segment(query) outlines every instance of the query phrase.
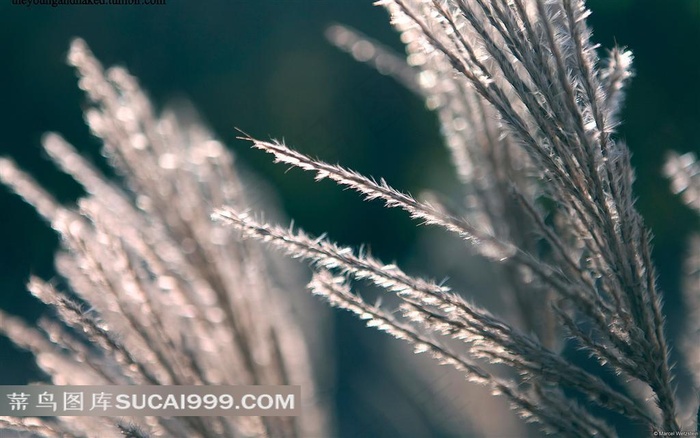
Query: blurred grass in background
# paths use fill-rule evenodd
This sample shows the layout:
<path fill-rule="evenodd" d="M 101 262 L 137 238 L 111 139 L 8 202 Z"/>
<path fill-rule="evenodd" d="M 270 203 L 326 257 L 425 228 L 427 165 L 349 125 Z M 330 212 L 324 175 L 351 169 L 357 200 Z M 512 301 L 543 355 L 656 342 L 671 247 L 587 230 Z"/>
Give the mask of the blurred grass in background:
<path fill-rule="evenodd" d="M 451 194 L 455 184 L 434 116 L 409 92 L 330 46 L 323 37 L 324 29 L 334 21 L 349 25 L 401 51 L 401 46 L 384 10 L 361 0 L 289 0 L 239 1 L 211 0 L 205 3 L 172 0 L 167 6 L 107 6 L 19 7 L 5 1 L 0 7 L 0 76 L 3 86 L 0 120 L 0 154 L 10 156 L 65 201 L 81 195 L 79 186 L 55 170 L 39 149 L 40 136 L 47 130 L 59 131 L 81 151 L 96 159 L 100 147 L 82 122 L 83 95 L 77 87 L 74 72 L 63 62 L 71 36 L 84 38 L 104 65 L 124 64 L 138 79 L 160 108 L 174 99 L 190 99 L 217 136 L 234 149 L 239 158 L 276 189 L 286 213 L 302 228 L 317 234 L 326 231 L 341 244 L 367 244 L 373 253 L 386 261 L 408 261 L 419 231 L 402 213 L 366 203 L 328 183 L 317 184 L 307 175 L 272 164 L 266 155 L 235 139 L 239 128 L 259 138 L 282 138 L 298 150 L 376 177 L 385 177 L 393 186 L 416 194 L 426 187 Z M 700 152 L 700 0 L 589 0 L 595 41 L 607 48 L 616 43 L 634 50 L 636 75 L 627 95 L 620 134 L 633 150 L 640 209 L 655 234 L 655 258 L 666 299 L 671 333 L 679 328 L 672 311 L 680 305 L 677 291 L 685 240 L 690 229 L 699 229 L 697 221 L 672 195 L 660 172 L 666 150 Z M 0 307 L 28 318 L 36 318 L 43 310 L 29 295 L 24 286 L 30 273 L 52 278 L 56 238 L 30 207 L 4 189 L 0 191 Z M 353 391 L 353 378 L 372 370 L 379 390 L 391 390 L 392 382 L 381 377 L 383 364 L 371 354 L 373 341 L 356 340 L 379 336 L 363 329 L 361 322 L 340 314 L 336 324 L 338 356 L 336 374 L 341 377 L 335 387 L 340 429 L 344 436 L 393 436 L 397 418 L 411 411 L 395 409 L 385 414 L 361 402 Z M 37 369 L 27 366 L 31 359 L 0 338 L 0 384 L 20 384 L 37 377 Z M 440 278 L 441 272 L 422 272 Z"/>

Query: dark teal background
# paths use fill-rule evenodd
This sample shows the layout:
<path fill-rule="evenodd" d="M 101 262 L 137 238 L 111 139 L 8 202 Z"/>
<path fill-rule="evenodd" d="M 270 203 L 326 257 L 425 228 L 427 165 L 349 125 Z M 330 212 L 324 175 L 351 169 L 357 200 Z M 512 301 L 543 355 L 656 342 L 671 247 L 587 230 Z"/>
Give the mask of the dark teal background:
<path fill-rule="evenodd" d="M 98 157 L 99 142 L 90 136 L 81 118 L 85 100 L 77 88 L 75 76 L 64 60 L 72 36 L 84 38 L 104 65 L 125 64 L 160 107 L 173 99 L 184 97 L 192 101 L 211 128 L 247 165 L 277 188 L 284 210 L 302 227 L 315 234 L 327 231 L 334 240 L 350 245 L 368 244 L 374 254 L 387 261 L 406 260 L 418 234 L 414 225 L 399 212 L 385 210 L 375 203 L 367 204 L 327 182 L 314 184 L 310 176 L 272 164 L 268 156 L 235 139 L 237 127 L 259 138 L 282 138 L 299 150 L 388 181 L 395 187 L 417 194 L 423 187 L 451 192 L 454 183 L 434 117 L 419 100 L 391 80 L 359 64 L 326 43 L 322 31 L 333 22 L 347 24 L 398 49 L 402 49 L 383 9 L 363 0 L 293 1 L 168 1 L 167 6 L 109 6 L 18 7 L 5 0 L 0 6 L 0 155 L 10 156 L 67 203 L 80 194 L 79 186 L 55 170 L 40 150 L 39 139 L 44 131 L 58 131 L 87 155 Z M 668 324 L 672 333 L 679 329 L 679 274 L 687 233 L 699 229 L 697 218 L 680 205 L 659 173 L 667 150 L 700 152 L 700 0 L 597 0 L 589 2 L 594 40 L 609 48 L 615 41 L 634 50 L 637 75 L 629 90 L 620 133 L 632 150 L 637 173 L 638 205 L 655 234 L 655 253 L 662 287 L 667 293 Z M 24 285 L 30 273 L 52 278 L 56 238 L 29 206 L 0 187 L 0 308 L 33 319 L 45 310 L 29 297 Z M 337 316 L 338 384 L 335 389 L 340 433 L 344 436 L 396 436 L 396 422 L 410 411 L 378 412 L 358 401 L 352 389 L 355 376 L 372 372 L 388 392 L 394 386 L 382 373 L 383 363 L 370 355 L 363 334 L 375 335 L 349 316 Z M 0 384 L 21 384 L 37 375 L 29 356 L 14 349 L 6 339 L 0 339 Z M 425 274 L 440 278 L 439 271 Z M 439 434 L 439 425 L 429 425 Z"/>

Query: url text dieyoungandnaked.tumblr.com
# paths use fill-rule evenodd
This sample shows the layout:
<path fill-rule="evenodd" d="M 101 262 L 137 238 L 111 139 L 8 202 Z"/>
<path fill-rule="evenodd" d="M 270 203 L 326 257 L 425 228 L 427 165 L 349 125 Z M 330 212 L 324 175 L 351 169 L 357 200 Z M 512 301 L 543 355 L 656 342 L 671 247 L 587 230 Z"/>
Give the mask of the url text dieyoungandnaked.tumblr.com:
<path fill-rule="evenodd" d="M 166 5 L 166 0 L 11 0 L 12 5 L 29 7 L 36 6 L 52 6 L 50 7 L 67 6 L 84 5 L 88 6 L 93 5 L 122 5 L 129 6 L 152 5 Z"/>

